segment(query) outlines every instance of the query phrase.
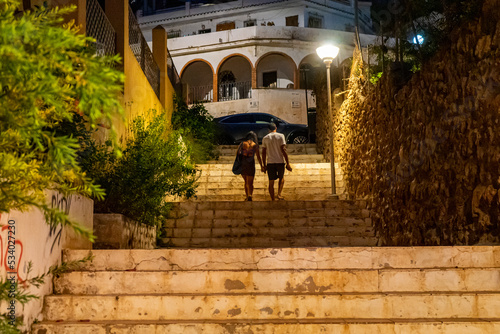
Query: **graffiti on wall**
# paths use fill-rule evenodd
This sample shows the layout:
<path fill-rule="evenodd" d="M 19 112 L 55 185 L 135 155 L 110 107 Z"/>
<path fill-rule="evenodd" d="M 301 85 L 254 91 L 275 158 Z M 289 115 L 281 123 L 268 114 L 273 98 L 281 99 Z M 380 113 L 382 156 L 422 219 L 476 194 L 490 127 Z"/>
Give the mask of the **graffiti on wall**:
<path fill-rule="evenodd" d="M 23 221 L 13 218 L 9 218 L 6 225 L 0 225 L 0 272 L 15 273 L 19 282 L 23 284 L 26 280 L 28 264 L 32 259 L 23 259 L 26 255 L 25 243 L 32 238 L 34 242 L 32 244 L 38 246 L 41 242 L 35 242 L 38 236 L 32 236 L 28 235 L 29 231 L 22 231 L 19 225 Z M 52 219 L 48 219 L 49 230 L 46 239 L 46 245 L 50 247 L 50 255 L 54 250 L 58 251 L 61 244 L 63 229 L 62 223 L 57 223 Z M 54 194 L 51 198 L 51 207 L 57 209 L 66 214 L 69 214 L 71 206 L 71 197 L 66 197 L 59 194 Z M 3 215 L 0 214 L 0 221 Z M 10 265 L 14 262 L 14 266 Z"/>
<path fill-rule="evenodd" d="M 4 269 L 8 272 L 16 274 L 19 282 L 23 283 L 25 280 L 21 278 L 19 269 L 22 259 L 24 248 L 22 241 L 17 238 L 16 231 L 16 220 L 10 219 L 7 225 L 1 226 L 0 233 L 0 268 Z M 4 241 L 3 236 L 5 236 L 5 244 Z M 1 213 L 0 218 L 1 220 Z"/>
<path fill-rule="evenodd" d="M 49 222 L 50 229 L 49 233 L 47 237 L 47 243 L 53 238 L 51 247 L 50 252 L 51 253 L 53 252 L 55 245 L 60 246 L 63 228 L 63 226 L 61 223 L 57 223 L 52 219 L 50 219 Z M 64 213 L 68 215 L 70 210 L 71 204 L 71 197 L 68 198 L 59 194 L 53 194 L 51 200 L 51 207 L 55 208 Z"/>

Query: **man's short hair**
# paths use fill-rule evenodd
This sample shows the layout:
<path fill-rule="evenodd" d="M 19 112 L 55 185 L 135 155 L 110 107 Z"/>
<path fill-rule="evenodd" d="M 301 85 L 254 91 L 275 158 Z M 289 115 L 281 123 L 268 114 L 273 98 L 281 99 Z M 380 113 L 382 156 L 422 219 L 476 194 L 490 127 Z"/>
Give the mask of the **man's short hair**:
<path fill-rule="evenodd" d="M 276 125 L 275 124 L 271 122 L 270 124 L 269 122 L 268 129 L 272 131 L 273 131 L 277 129 Z"/>

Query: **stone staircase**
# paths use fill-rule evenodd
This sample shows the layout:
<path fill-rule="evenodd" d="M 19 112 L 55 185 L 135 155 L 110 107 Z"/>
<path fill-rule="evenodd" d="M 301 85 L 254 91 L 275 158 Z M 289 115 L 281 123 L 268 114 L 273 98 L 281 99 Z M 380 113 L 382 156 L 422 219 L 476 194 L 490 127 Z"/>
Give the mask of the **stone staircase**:
<path fill-rule="evenodd" d="M 306 334 L 329 333 L 354 334 L 488 334 L 500 333 L 500 247 L 485 246 L 473 247 L 368 248 L 301 248 L 227 249 L 101 250 L 93 251 L 94 259 L 77 271 L 63 274 L 54 281 L 55 294 L 44 298 L 43 322 L 32 325 L 34 334 L 62 333 L 67 334 L 148 334 L 173 333 L 242 334 L 257 333 L 272 334 L 297 333 Z M 64 251 L 64 261 L 82 259 L 89 251 Z"/>
<path fill-rule="evenodd" d="M 329 163 L 315 162 L 324 160 L 317 152 L 314 144 L 286 145 L 290 161 L 294 169 L 286 174 L 283 194 L 286 200 L 271 202 L 268 193 L 268 176 L 258 171 L 254 183 L 255 188 L 252 202 L 244 202 L 244 180 L 231 172 L 237 145 L 219 147 L 220 156 L 219 161 L 199 166 L 202 171 L 196 199 L 188 202 L 177 202 L 171 213 L 172 217 L 165 224 L 159 246 L 172 248 L 251 248 L 274 247 L 315 247 L 338 246 L 377 246 L 377 239 L 374 234 L 365 201 L 331 200 L 331 168 Z M 338 186 L 343 186 L 343 182 L 339 176 Z"/>
<path fill-rule="evenodd" d="M 336 246 L 374 246 L 378 244 L 373 230 L 369 211 L 365 209 L 366 201 L 350 201 L 326 200 L 324 201 L 294 201 L 240 202 L 232 201 L 224 202 L 220 201 L 212 202 L 190 202 L 178 203 L 171 213 L 173 218 L 166 222 L 160 246 L 165 247 L 188 248 L 242 248 L 277 247 L 313 247 Z"/>
<path fill-rule="evenodd" d="M 331 192 L 331 165 L 324 162 L 322 155 L 317 154 L 315 144 L 294 144 L 286 146 L 293 172 L 285 171 L 285 182 L 283 196 L 288 200 L 298 201 L 303 200 L 327 200 Z M 211 201 L 241 201 L 245 200 L 244 183 L 242 177 L 232 173 L 232 167 L 237 149 L 237 145 L 219 146 L 220 157 L 218 161 L 214 161 L 207 164 L 198 165 L 200 172 L 199 184 L 194 201 L 204 202 Z M 254 201 L 269 201 L 268 186 L 268 180 L 267 175 L 263 173 L 257 168 L 254 184 Z M 336 168 L 336 175 L 337 193 L 344 193 L 344 184 L 340 169 Z M 171 198 L 170 201 L 179 202 L 184 200 L 180 198 Z"/>
<path fill-rule="evenodd" d="M 298 163 L 320 163 L 325 162 L 323 155 L 317 153 L 316 144 L 287 144 L 287 153 L 293 156 L 293 162 Z M 238 145 L 222 145 L 218 147 L 218 151 L 220 155 L 218 160 L 209 161 L 208 164 L 233 164 L 236 152 Z"/>
<path fill-rule="evenodd" d="M 256 179 L 256 202 L 243 202 L 243 180 L 231 174 L 231 164 L 227 158 L 202 166 L 202 185 L 197 200 L 175 203 L 171 218 L 166 222 L 161 241 L 168 249 L 146 250 L 93 250 L 94 259 L 77 269 L 54 278 L 54 295 L 44 297 L 43 320 L 32 327 L 33 334 L 297 334 L 337 333 L 345 334 L 500 334 L 500 247 L 489 246 L 431 247 L 369 247 L 377 244 L 365 201 L 332 200 L 327 197 L 330 192 L 330 164 L 314 162 L 317 157 L 312 147 L 307 145 L 290 145 L 289 150 L 294 171 L 286 176 L 284 195 L 288 200 L 270 202 L 267 197 L 266 177 L 261 173 Z M 89 251 L 66 250 L 63 255 L 63 261 L 81 260 Z M 234 155 L 235 147 L 221 147 L 230 154 Z M 294 162 L 299 155 L 301 162 Z"/>

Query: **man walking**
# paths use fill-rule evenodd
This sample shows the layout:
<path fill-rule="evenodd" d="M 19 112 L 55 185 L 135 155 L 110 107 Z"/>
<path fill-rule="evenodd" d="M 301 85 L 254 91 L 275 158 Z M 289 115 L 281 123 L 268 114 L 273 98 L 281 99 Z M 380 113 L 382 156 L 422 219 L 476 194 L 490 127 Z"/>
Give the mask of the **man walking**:
<path fill-rule="evenodd" d="M 270 133 L 264 137 L 262 143 L 263 171 L 268 173 L 269 185 L 269 192 L 271 200 L 275 201 L 274 183 L 275 179 L 279 179 L 277 199 L 283 200 L 282 193 L 284 182 L 284 172 L 285 168 L 292 172 L 292 168 L 289 163 L 288 156 L 286 152 L 286 143 L 284 135 L 276 132 L 276 125 L 270 122 L 269 127 Z"/>

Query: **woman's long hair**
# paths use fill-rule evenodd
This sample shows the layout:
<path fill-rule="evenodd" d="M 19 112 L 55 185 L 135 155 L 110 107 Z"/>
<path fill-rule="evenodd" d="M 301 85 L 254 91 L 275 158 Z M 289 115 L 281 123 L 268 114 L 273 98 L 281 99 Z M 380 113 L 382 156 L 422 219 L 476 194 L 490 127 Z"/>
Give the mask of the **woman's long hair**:
<path fill-rule="evenodd" d="M 258 144 L 258 138 L 255 132 L 251 131 L 247 133 L 245 137 L 245 140 L 251 140 L 255 143 Z"/>

